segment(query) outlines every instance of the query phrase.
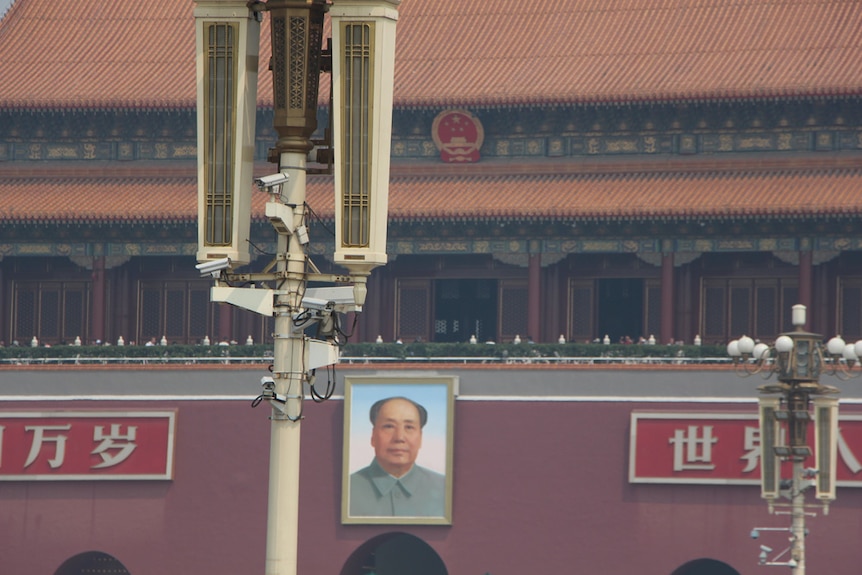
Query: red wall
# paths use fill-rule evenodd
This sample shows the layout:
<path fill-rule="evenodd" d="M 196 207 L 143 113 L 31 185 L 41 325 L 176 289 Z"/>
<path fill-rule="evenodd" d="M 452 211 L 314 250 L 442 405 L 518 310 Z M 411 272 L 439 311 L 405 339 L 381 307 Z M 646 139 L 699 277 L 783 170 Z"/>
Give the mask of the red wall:
<path fill-rule="evenodd" d="M 745 574 L 756 569 L 758 546 L 748 535 L 753 526 L 788 526 L 788 517 L 770 516 L 755 486 L 688 486 L 629 484 L 627 480 L 629 417 L 633 409 L 700 411 L 705 405 L 502 401 L 457 401 L 455 417 L 453 526 L 346 526 L 340 524 L 342 401 L 306 405 L 303 427 L 300 522 L 299 573 L 338 574 L 351 553 L 366 540 L 383 532 L 404 531 L 424 539 L 440 556 L 452 575 L 522 575 L 526 573 L 583 573 L 610 574 L 640 571 L 668 575 L 686 562 L 705 556 L 722 561 Z M 175 481 L 169 482 L 1 482 L 0 492 L 0 574 L 52 574 L 68 557 L 95 549 L 115 556 L 135 575 L 264 573 L 269 423 L 269 408 L 251 409 L 246 401 L 184 401 L 180 402 L 118 402 L 4 403 L 3 409 L 155 409 L 178 407 Z M 810 570 L 836 575 L 858 573 L 858 541 L 862 531 L 862 489 L 843 488 L 827 517 L 819 515 L 808 520 L 807 561 Z M 711 404 L 709 410 L 752 410 L 753 405 Z"/>
<path fill-rule="evenodd" d="M 14 407 L 27 409 L 100 408 L 139 410 L 178 406 L 174 481 L 42 482 L 0 482 L 0 573 L 51 575 L 68 558 L 82 552 L 96 550 L 114 555 L 132 574 L 263 573 L 268 445 L 268 409 L 251 410 L 246 402 L 207 401 L 170 404 L 163 402 L 92 402 L 21 404 Z"/>

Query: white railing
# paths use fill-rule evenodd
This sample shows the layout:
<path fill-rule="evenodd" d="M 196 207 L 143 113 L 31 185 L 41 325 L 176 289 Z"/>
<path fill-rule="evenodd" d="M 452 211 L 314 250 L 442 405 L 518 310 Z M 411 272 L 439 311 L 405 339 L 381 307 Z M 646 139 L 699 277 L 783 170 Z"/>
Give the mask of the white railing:
<path fill-rule="evenodd" d="M 341 365 L 364 364 L 393 364 L 398 363 L 423 364 L 436 364 L 441 363 L 454 364 L 523 365 L 680 365 L 716 365 L 730 363 L 730 358 L 724 357 L 709 358 L 705 357 L 574 357 L 545 356 L 505 357 L 476 356 L 472 357 L 459 356 L 447 357 L 364 357 L 342 356 L 339 361 Z M 233 356 L 199 357 L 89 357 L 80 356 L 74 357 L 40 358 L 10 358 L 0 359 L 0 366 L 80 365 L 213 365 L 236 364 L 266 364 L 272 361 L 272 356 L 257 356 L 253 357 Z"/>

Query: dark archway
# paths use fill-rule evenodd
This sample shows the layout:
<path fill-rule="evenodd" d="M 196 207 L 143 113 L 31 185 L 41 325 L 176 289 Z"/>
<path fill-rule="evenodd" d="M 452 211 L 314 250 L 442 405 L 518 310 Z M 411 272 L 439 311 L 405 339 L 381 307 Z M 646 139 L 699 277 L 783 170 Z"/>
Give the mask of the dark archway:
<path fill-rule="evenodd" d="M 636 342 L 639 336 L 644 335 L 643 323 L 644 309 L 644 280 L 636 278 L 614 278 L 610 279 L 599 279 L 598 284 L 598 336 L 603 337 L 606 333 L 610 338 L 612 343 L 618 343 L 622 337 L 628 336 Z"/>
<path fill-rule="evenodd" d="M 344 564 L 340 575 L 449 575 L 446 567 L 439 555 L 422 539 L 403 532 L 393 532 L 377 536 L 365 542 L 353 552 Z"/>
<path fill-rule="evenodd" d="M 99 574 L 122 575 L 130 575 L 126 567 L 117 559 L 109 554 L 97 551 L 89 551 L 74 556 L 67 560 L 55 571 L 54 575 L 92 575 Z"/>
<path fill-rule="evenodd" d="M 705 558 L 701 558 L 687 563 L 681 566 L 671 573 L 671 575 L 740 575 L 740 573 L 725 563 L 716 560 Z"/>
<path fill-rule="evenodd" d="M 494 340 L 497 336 L 497 281 L 488 279 L 442 279 L 435 282 L 434 322 L 435 328 L 433 337 L 435 342 L 466 342 L 474 334 L 479 341 Z"/>

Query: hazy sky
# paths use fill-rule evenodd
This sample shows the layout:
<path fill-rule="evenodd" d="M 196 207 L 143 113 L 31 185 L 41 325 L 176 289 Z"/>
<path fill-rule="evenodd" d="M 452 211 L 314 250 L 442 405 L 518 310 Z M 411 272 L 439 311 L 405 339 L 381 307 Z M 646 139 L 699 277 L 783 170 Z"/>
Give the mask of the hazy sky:
<path fill-rule="evenodd" d="M 0 16 L 2 16 L 7 10 L 11 4 L 12 4 L 13 0 L 0 0 Z"/>

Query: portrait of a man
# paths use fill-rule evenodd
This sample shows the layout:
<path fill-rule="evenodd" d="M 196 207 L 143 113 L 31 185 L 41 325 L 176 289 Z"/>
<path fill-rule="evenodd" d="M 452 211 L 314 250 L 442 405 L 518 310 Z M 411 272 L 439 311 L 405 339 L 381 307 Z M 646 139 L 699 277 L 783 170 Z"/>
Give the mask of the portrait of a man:
<path fill-rule="evenodd" d="M 346 382 L 345 450 L 346 484 L 344 489 L 343 520 L 347 522 L 398 523 L 448 523 L 450 514 L 451 470 L 451 420 L 452 390 L 451 379 L 438 382 L 425 380 L 420 383 L 382 381 L 378 378 L 368 385 L 355 381 Z"/>

